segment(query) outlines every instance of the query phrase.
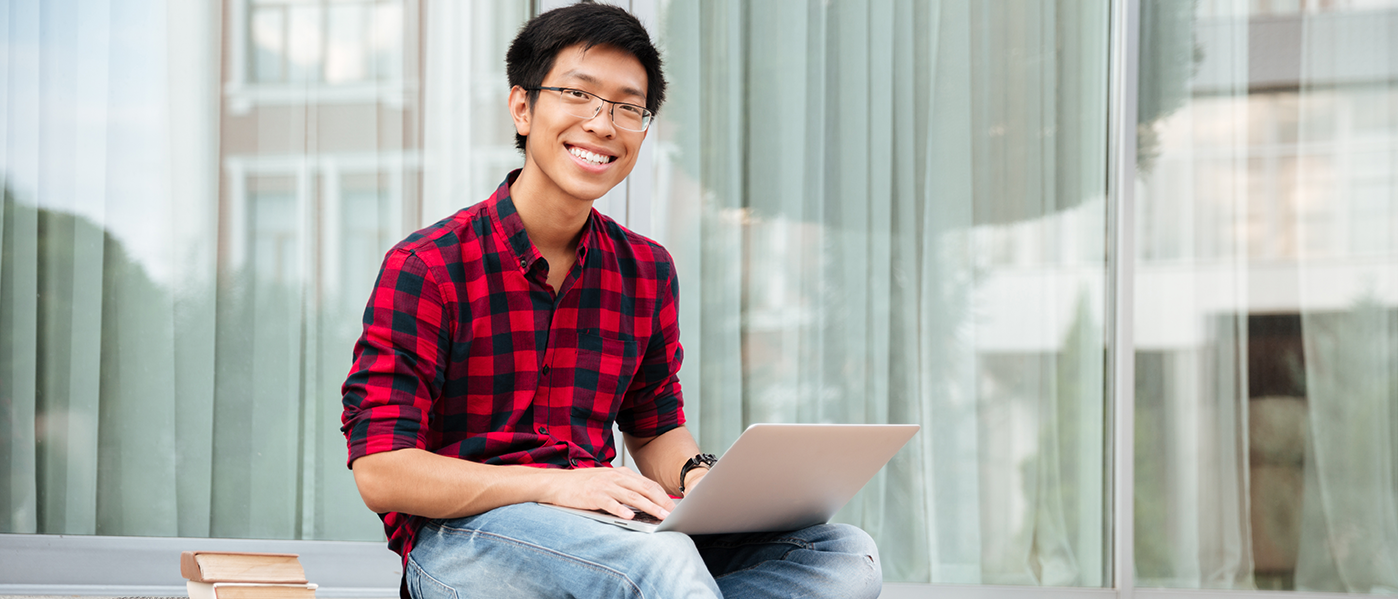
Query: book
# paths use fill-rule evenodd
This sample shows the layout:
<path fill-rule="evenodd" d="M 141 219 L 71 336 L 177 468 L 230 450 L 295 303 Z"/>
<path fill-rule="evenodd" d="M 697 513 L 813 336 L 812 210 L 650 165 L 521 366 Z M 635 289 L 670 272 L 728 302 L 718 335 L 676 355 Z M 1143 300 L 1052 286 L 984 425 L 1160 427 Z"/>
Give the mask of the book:
<path fill-rule="evenodd" d="M 240 583 L 270 583 L 299 585 L 303 587 L 308 583 L 303 569 L 296 554 L 186 551 L 181 554 L 181 574 L 189 581 L 207 583 L 227 582 Z"/>
<path fill-rule="evenodd" d="M 190 599 L 314 599 L 317 586 L 313 583 L 293 584 L 274 584 L 223 582 L 206 582 L 186 581 L 187 589 Z"/>

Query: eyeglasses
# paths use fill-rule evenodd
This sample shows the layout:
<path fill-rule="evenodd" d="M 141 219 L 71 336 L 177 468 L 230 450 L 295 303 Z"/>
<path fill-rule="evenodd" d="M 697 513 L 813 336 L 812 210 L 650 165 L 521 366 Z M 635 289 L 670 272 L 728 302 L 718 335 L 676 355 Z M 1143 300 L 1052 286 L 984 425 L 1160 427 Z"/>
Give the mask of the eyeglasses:
<path fill-rule="evenodd" d="M 653 112 L 641 106 L 607 100 L 589 92 L 572 88 L 542 86 L 530 89 L 530 91 L 550 91 L 557 92 L 565 111 L 572 116 L 588 119 L 595 118 L 600 112 L 605 102 L 613 105 L 610 114 L 612 121 L 618 128 L 638 132 L 645 132 L 653 117 Z"/>

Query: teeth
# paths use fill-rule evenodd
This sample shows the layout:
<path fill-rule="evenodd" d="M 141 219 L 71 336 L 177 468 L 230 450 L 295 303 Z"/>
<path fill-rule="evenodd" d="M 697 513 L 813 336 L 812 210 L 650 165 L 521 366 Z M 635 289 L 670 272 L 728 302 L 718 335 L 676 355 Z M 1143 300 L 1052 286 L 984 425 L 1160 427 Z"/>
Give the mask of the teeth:
<path fill-rule="evenodd" d="M 599 155 L 583 149 L 574 147 L 576 148 L 570 148 L 570 153 L 584 160 L 594 164 L 605 164 L 610 161 L 610 157 Z"/>

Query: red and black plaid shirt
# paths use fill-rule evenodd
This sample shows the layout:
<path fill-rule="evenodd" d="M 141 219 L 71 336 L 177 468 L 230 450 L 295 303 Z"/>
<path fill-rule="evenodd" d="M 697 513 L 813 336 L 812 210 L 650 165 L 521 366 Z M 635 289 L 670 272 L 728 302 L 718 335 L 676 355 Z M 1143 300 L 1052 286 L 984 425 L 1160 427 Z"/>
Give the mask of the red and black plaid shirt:
<path fill-rule="evenodd" d="M 629 434 L 649 438 L 684 424 L 678 374 L 683 354 L 678 338 L 677 285 L 671 257 L 660 245 L 625 229 L 594 209 L 579 239 L 576 263 L 556 295 L 547 282 L 547 263 L 530 241 L 508 192 L 517 172 L 511 173 L 491 198 L 409 236 L 387 254 L 364 316 L 364 332 L 354 348 L 354 365 L 343 387 L 342 431 L 348 440 L 349 462 L 369 454 L 411 447 L 487 464 L 574 468 L 608 466 L 615 456 L 612 422 Z M 406 558 L 424 518 L 400 513 L 382 514 L 391 548 Z"/>

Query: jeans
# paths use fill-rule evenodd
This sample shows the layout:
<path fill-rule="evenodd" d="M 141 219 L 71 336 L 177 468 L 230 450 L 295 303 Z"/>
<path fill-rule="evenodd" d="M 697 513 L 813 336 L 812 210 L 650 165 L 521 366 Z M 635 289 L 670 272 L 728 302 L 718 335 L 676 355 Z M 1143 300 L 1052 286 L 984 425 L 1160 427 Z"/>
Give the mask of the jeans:
<path fill-rule="evenodd" d="M 761 597 L 878 597 L 882 587 L 882 575 L 876 544 L 863 530 L 844 524 L 823 524 L 792 532 L 689 536 L 678 532 L 640 533 L 532 503 L 505 506 L 473 517 L 431 521 L 419 531 L 405 572 L 410 593 L 416 599 L 455 599 L 459 597 L 511 598 L 515 597 L 658 598 L 705 597 L 752 598 Z"/>

